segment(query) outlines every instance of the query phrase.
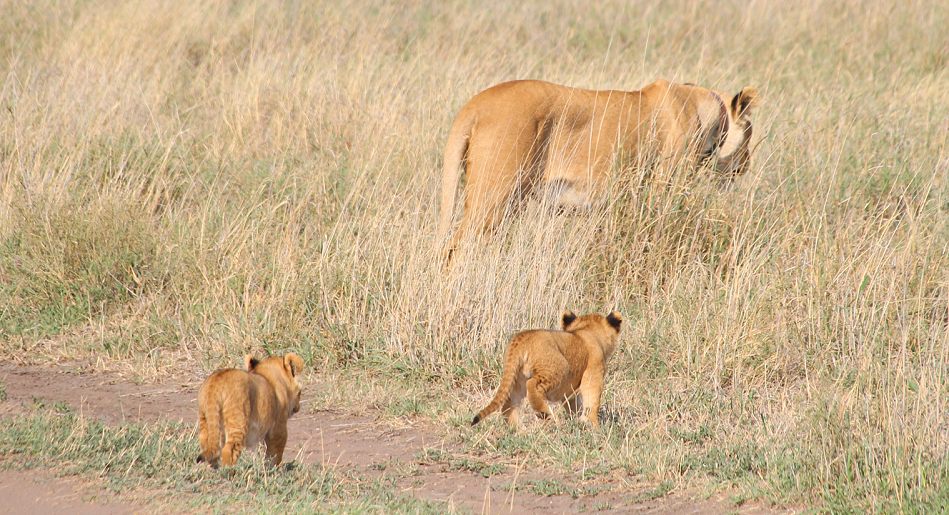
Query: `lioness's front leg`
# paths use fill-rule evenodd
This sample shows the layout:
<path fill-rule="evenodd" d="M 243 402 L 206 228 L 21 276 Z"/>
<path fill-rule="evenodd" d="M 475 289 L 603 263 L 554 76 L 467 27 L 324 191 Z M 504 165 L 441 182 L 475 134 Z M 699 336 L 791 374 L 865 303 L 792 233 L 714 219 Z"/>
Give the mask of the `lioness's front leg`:
<path fill-rule="evenodd" d="M 266 456 L 267 460 L 271 465 L 276 466 L 280 465 L 285 448 L 288 436 L 286 424 L 279 424 L 271 430 L 266 437 Z"/>

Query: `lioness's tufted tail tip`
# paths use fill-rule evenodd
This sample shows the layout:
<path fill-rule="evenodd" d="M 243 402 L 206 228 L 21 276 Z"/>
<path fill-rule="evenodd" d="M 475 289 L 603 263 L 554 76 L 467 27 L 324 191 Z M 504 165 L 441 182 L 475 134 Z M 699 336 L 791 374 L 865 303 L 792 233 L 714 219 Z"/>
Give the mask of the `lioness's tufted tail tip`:
<path fill-rule="evenodd" d="M 472 426 L 474 426 L 480 422 L 481 420 L 481 416 L 480 414 L 476 414 L 472 420 L 471 423 Z"/>

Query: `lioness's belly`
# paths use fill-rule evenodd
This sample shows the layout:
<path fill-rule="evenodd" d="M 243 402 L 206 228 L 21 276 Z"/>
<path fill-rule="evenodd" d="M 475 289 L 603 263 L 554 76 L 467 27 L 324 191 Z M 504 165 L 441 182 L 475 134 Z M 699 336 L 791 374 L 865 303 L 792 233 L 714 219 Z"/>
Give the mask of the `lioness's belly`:
<path fill-rule="evenodd" d="M 574 146 L 567 146 L 575 150 L 551 149 L 542 171 L 541 180 L 542 195 L 544 200 L 557 207 L 575 209 L 590 209 L 600 198 L 600 192 L 607 178 L 612 154 L 611 145 L 603 145 L 585 144 L 578 149 Z"/>
<path fill-rule="evenodd" d="M 592 194 L 587 188 L 583 188 L 577 181 L 566 179 L 554 179 L 556 180 L 544 182 L 543 187 L 542 200 L 549 205 L 557 208 L 578 209 L 585 210 L 591 208 L 593 204 Z"/>

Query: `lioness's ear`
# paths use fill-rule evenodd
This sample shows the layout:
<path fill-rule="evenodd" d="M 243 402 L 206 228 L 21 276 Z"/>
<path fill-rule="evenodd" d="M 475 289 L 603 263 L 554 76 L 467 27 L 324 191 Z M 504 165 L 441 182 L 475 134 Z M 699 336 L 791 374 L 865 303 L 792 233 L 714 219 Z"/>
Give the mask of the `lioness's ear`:
<path fill-rule="evenodd" d="M 741 117 L 750 113 L 750 108 L 757 106 L 759 102 L 757 89 L 749 86 L 744 88 L 734 96 L 731 102 L 732 107 L 735 117 Z"/>
<path fill-rule="evenodd" d="M 290 375 L 294 377 L 299 374 L 302 370 L 304 366 L 304 362 L 301 357 L 294 353 L 288 353 L 284 358 L 284 364 L 285 368 L 289 371 Z"/>
<path fill-rule="evenodd" d="M 255 358 L 252 354 L 247 354 L 244 358 L 244 367 L 246 371 L 251 371 L 259 364 L 259 360 Z"/>
<path fill-rule="evenodd" d="M 607 315 L 606 319 L 610 326 L 614 328 L 618 332 L 620 329 L 623 319 L 622 315 L 618 311 L 614 311 Z"/>
<path fill-rule="evenodd" d="M 577 319 L 577 316 L 570 310 L 568 309 L 563 311 L 562 316 L 562 326 L 564 330 Z"/>

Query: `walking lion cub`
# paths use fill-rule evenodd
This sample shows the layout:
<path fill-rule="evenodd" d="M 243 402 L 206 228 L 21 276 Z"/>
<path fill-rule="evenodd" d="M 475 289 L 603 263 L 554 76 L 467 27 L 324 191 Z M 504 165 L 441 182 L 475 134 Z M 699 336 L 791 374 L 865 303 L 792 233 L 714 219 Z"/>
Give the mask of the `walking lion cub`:
<path fill-rule="evenodd" d="M 615 311 L 606 316 L 594 313 L 578 317 L 569 310 L 562 314 L 562 330 L 529 330 L 518 333 L 511 340 L 506 355 L 503 373 L 498 391 L 492 401 L 472 419 L 473 426 L 499 408 L 512 426 L 518 424 L 518 409 L 525 396 L 540 418 L 547 419 L 552 415 L 547 401 L 565 401 L 572 412 L 578 412 L 578 395 L 582 400 L 583 413 L 581 417 L 595 427 L 599 426 L 598 414 L 604 383 L 607 361 L 616 348 L 623 315 Z"/>
<path fill-rule="evenodd" d="M 220 369 L 211 374 L 204 382 L 199 392 L 199 436 L 201 451 L 196 462 L 207 462 L 216 468 L 220 462 L 227 466 L 234 465 L 245 447 L 253 449 L 262 441 L 266 443 L 266 457 L 273 466 L 280 465 L 287 438 L 287 420 L 300 410 L 301 388 L 296 380 L 304 365 L 303 359 L 292 352 L 282 356 L 272 356 L 259 361 L 250 354 L 245 357 L 245 370 L 235 369 Z"/>

